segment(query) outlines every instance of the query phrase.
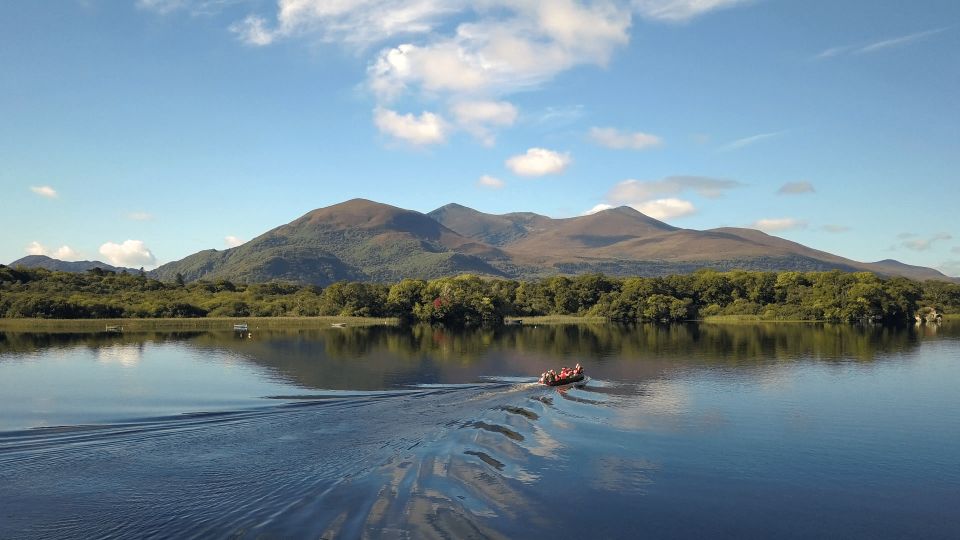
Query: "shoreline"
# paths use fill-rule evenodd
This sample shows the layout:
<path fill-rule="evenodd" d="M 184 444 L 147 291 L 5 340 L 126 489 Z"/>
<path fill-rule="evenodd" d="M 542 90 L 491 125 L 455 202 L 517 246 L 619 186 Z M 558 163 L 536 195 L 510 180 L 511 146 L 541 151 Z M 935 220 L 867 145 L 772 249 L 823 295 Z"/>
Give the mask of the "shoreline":
<path fill-rule="evenodd" d="M 0 319 L 0 331 L 38 332 L 112 332 L 106 327 L 120 327 L 125 332 L 152 331 L 192 331 L 196 330 L 217 331 L 233 331 L 233 324 L 247 324 L 250 330 L 265 329 L 312 329 L 331 328 L 333 324 L 342 324 L 346 326 L 396 326 L 400 322 L 395 318 L 319 316 L 317 317 L 221 317 L 199 318 L 138 318 L 114 319 Z"/>
<path fill-rule="evenodd" d="M 401 326 L 399 318 L 387 317 L 318 316 L 314 317 L 221 317 L 199 318 L 138 318 L 116 319 L 0 319 L 0 331 L 27 332 L 91 332 L 110 333 L 109 327 L 118 327 L 125 332 L 164 331 L 232 331 L 234 324 L 247 324 L 250 330 L 265 329 L 319 329 L 342 325 L 348 327 Z M 601 316 L 547 315 L 527 317 L 505 317 L 504 326 L 567 325 L 594 325 L 619 324 Z M 758 316 L 737 315 L 733 316 L 714 316 L 669 324 L 699 323 L 704 324 L 858 324 L 854 323 L 831 323 L 827 321 L 809 320 L 765 319 Z M 944 322 L 960 320 L 960 314 L 945 314 Z"/>

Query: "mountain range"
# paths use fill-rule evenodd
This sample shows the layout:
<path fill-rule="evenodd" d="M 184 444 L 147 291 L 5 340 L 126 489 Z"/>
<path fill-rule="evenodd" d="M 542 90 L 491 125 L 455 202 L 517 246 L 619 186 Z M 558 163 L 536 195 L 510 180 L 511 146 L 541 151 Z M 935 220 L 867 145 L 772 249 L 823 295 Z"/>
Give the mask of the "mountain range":
<path fill-rule="evenodd" d="M 53 271 L 58 271 L 80 273 L 96 268 L 107 271 L 113 271 L 119 273 L 123 271 L 130 273 L 139 273 L 138 269 L 118 267 L 99 261 L 65 261 L 53 258 L 43 255 L 28 255 L 11 263 L 9 266 L 13 267 L 20 266 L 31 268 L 44 268 Z"/>
<path fill-rule="evenodd" d="M 491 215 L 457 204 L 449 204 L 425 214 L 363 199 L 356 199 L 312 211 L 287 224 L 279 226 L 233 249 L 202 251 L 148 272 L 154 278 L 170 281 L 179 273 L 188 281 L 200 279 L 227 279 L 240 282 L 287 281 L 324 286 L 339 280 L 393 282 L 406 278 L 433 278 L 463 273 L 520 279 L 598 272 L 619 276 L 648 276 L 691 272 L 701 268 L 779 271 L 821 271 L 825 270 L 868 271 L 885 276 L 901 276 L 920 280 L 931 279 L 954 280 L 935 270 L 890 260 L 868 263 L 854 261 L 751 229 L 726 227 L 701 231 L 674 227 L 626 206 L 577 217 L 558 219 L 527 212 Z M 28 257 L 12 263 L 30 266 L 37 261 Z"/>

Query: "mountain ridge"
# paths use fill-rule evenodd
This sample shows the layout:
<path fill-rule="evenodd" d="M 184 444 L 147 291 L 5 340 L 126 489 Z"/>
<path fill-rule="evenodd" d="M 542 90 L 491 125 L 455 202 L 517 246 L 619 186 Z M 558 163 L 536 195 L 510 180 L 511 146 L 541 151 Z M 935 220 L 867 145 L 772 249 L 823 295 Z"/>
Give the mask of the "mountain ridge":
<path fill-rule="evenodd" d="M 91 261 L 87 260 L 81 261 L 65 261 L 44 255 L 28 255 L 10 263 L 8 266 L 12 267 L 21 266 L 32 268 L 43 268 L 54 271 L 62 271 L 76 273 L 81 273 L 96 268 L 106 271 L 136 273 L 140 271 L 137 269 L 115 266 L 99 261 Z"/>
<path fill-rule="evenodd" d="M 337 281 L 395 282 L 405 278 L 429 279 L 463 273 L 514 279 L 535 279 L 549 276 L 598 272 L 616 276 L 649 276 L 692 272 L 705 267 L 718 270 L 807 271 L 837 270 L 874 272 L 880 275 L 960 282 L 933 269 L 895 261 L 859 262 L 752 229 L 730 227 L 702 230 L 678 228 L 650 217 L 630 207 L 619 207 L 572 218 L 553 218 L 530 212 L 488 214 L 453 202 L 427 213 L 423 213 L 365 199 L 353 199 L 307 212 L 292 221 L 269 230 L 236 248 L 203 250 L 149 271 L 150 277 L 170 281 L 179 273 L 187 280 L 224 279 L 243 282 L 286 281 L 324 286 Z"/>

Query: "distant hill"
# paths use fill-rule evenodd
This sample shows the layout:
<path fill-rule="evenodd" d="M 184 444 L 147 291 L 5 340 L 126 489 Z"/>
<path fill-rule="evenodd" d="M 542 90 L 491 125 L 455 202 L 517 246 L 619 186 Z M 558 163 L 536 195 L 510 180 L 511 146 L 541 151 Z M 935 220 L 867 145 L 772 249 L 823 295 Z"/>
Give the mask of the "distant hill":
<path fill-rule="evenodd" d="M 519 279 L 598 272 L 618 276 L 650 276 L 692 272 L 702 268 L 777 271 L 822 271 L 826 270 L 869 271 L 885 276 L 903 276 L 918 280 L 935 279 L 960 282 L 932 269 L 888 260 L 871 263 L 858 262 L 751 229 L 721 228 L 702 231 L 678 228 L 652 218 L 629 207 L 619 207 L 584 216 L 556 219 L 533 213 L 488 214 L 454 203 L 425 214 L 363 199 L 356 199 L 310 212 L 289 223 L 273 229 L 234 249 L 202 251 L 160 267 L 148 273 L 159 280 L 172 281 L 179 272 L 186 280 L 227 279 L 242 282 L 286 281 L 324 286 L 340 280 L 394 282 L 407 277 L 427 279 L 464 273 Z M 93 266 L 114 269 L 99 262 L 67 263 L 33 256 L 19 260 L 36 267 L 41 259 L 83 272 Z"/>
<path fill-rule="evenodd" d="M 12 262 L 7 266 L 14 267 L 20 266 L 28 268 L 42 268 L 54 271 L 60 271 L 78 273 L 82 273 L 94 268 L 99 268 L 106 271 L 113 271 L 119 273 L 125 271 L 129 273 L 138 273 L 139 269 L 116 267 L 100 261 L 64 261 L 41 255 L 30 255 Z"/>
<path fill-rule="evenodd" d="M 408 277 L 431 278 L 460 273 L 473 273 L 497 276 L 507 275 L 487 262 L 506 257 L 497 248 L 463 237 L 421 213 L 361 199 L 353 200 L 312 211 L 288 224 L 276 228 L 238 247 L 221 251 L 213 250 L 201 251 L 182 260 L 165 264 L 150 273 L 160 280 L 172 280 L 178 272 L 188 280 L 221 278 L 247 282 L 282 280 L 323 285 L 342 280 L 389 282 Z"/>

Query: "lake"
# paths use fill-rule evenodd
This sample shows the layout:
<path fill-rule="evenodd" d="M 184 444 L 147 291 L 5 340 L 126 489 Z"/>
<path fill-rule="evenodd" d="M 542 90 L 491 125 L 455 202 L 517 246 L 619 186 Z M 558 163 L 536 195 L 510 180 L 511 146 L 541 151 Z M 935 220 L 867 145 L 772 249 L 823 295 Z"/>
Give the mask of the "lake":
<path fill-rule="evenodd" d="M 301 538 L 960 538 L 960 324 L 901 328 L 815 324 L 565 325 L 458 331 L 419 326 L 206 332 L 97 334 L 0 332 L 0 538 L 236 537 Z M 542 371 L 580 362 L 590 379 L 583 388 L 547 388 L 534 383 Z"/>

